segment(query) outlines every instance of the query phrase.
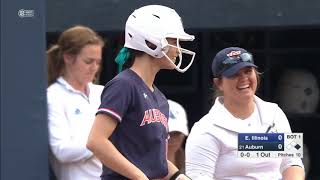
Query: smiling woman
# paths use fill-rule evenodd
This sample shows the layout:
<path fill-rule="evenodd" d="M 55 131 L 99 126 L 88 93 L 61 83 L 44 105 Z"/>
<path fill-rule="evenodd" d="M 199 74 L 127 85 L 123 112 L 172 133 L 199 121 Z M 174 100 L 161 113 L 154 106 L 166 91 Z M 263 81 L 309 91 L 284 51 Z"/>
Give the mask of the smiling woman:
<path fill-rule="evenodd" d="M 57 179 L 70 180 L 74 179 L 83 180 L 89 179 L 96 180 L 100 179 L 102 169 L 101 164 L 91 151 L 86 148 L 86 141 L 92 124 L 94 119 L 95 111 L 98 107 L 100 103 L 100 97 L 103 87 L 92 83 L 99 69 L 101 63 L 102 49 L 104 43 L 100 37 L 92 29 L 82 26 L 75 26 L 64 31 L 60 36 L 57 43 L 50 48 L 47 52 L 48 64 L 48 82 L 49 86 L 47 89 L 48 115 L 49 140 L 51 153 L 51 157 L 50 162 Z"/>
<path fill-rule="evenodd" d="M 252 54 L 241 48 L 237 47 L 229 47 L 218 52 L 214 58 L 212 63 L 213 83 L 217 90 L 221 92 L 220 96 L 216 97 L 215 102 L 208 114 L 194 124 L 187 140 L 186 147 L 186 173 L 193 179 L 251 179 L 289 179 L 293 177 L 297 180 L 304 180 L 304 168 L 301 159 L 297 158 L 269 158 L 243 159 L 237 157 L 238 137 L 238 133 L 265 133 L 269 126 L 281 133 L 287 133 L 291 132 L 291 128 L 286 116 L 277 104 L 264 101 L 255 95 L 258 83 L 258 79 L 257 67 L 254 63 Z M 261 146 L 250 146 L 249 149 L 261 149 Z M 263 156 L 267 157 L 268 153 Z"/>

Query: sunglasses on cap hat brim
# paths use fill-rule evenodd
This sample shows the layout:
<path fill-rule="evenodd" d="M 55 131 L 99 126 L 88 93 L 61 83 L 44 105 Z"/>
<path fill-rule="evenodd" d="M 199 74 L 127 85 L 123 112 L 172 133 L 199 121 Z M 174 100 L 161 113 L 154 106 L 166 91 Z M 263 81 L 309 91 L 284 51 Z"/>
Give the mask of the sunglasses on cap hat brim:
<path fill-rule="evenodd" d="M 257 68 L 257 67 L 254 63 L 252 54 L 245 52 L 247 53 L 243 53 L 237 56 L 232 56 L 225 59 L 219 64 L 219 69 L 220 69 L 218 74 L 221 76 L 222 75 L 228 77 L 232 76 L 233 75 L 239 70 L 244 67 L 253 67 Z"/>

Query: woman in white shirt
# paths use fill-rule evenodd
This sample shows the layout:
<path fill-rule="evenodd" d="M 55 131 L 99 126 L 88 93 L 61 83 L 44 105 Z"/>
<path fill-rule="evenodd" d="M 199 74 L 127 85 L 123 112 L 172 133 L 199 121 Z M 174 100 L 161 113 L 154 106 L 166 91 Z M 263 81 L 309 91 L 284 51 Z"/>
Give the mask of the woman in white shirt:
<path fill-rule="evenodd" d="M 300 180 L 304 179 L 304 171 L 301 159 L 293 158 L 254 158 L 246 159 L 237 157 L 238 133 L 264 133 L 270 128 L 269 132 L 275 132 L 288 133 L 292 131 L 285 115 L 281 109 L 276 104 L 264 101 L 255 95 L 259 79 L 256 66 L 253 61 L 252 55 L 244 49 L 236 47 L 231 47 L 224 49 L 217 53 L 212 63 L 213 79 L 214 84 L 221 95 L 217 97 L 214 104 L 209 113 L 199 120 L 193 127 L 186 143 L 186 174 L 195 180 L 224 179 L 240 180 L 253 179 L 274 180 L 281 179 Z"/>
<path fill-rule="evenodd" d="M 102 56 L 102 50 L 104 43 L 101 37 L 90 28 L 82 26 L 75 26 L 64 31 L 60 36 L 56 45 L 54 45 L 47 51 L 48 65 L 48 82 L 49 86 L 47 89 L 48 111 L 48 123 L 50 148 L 52 153 L 51 164 L 58 180 L 99 180 L 103 168 L 101 162 L 95 157 L 91 151 L 86 148 L 86 144 L 89 132 L 95 117 L 95 114 L 100 104 L 100 97 L 103 87 L 92 83 L 100 67 Z"/>

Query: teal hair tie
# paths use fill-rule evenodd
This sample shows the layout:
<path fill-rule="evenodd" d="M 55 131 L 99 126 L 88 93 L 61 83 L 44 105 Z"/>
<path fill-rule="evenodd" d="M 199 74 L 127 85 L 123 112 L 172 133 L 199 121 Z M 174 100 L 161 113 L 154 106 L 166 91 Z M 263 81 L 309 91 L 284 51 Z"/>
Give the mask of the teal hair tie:
<path fill-rule="evenodd" d="M 125 62 L 129 59 L 130 55 L 129 49 L 125 47 L 123 47 L 119 52 L 115 59 L 115 61 L 118 65 L 118 72 L 120 73 L 122 70 L 122 68 Z"/>

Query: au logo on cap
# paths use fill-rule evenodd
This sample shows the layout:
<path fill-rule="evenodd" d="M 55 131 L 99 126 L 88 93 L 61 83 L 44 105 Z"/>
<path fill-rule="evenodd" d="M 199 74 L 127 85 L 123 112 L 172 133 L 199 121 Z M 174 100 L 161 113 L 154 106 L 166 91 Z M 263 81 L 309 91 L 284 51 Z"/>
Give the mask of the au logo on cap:
<path fill-rule="evenodd" d="M 226 55 L 229 57 L 238 56 L 242 53 L 241 52 L 240 49 L 239 51 L 232 51 Z"/>

